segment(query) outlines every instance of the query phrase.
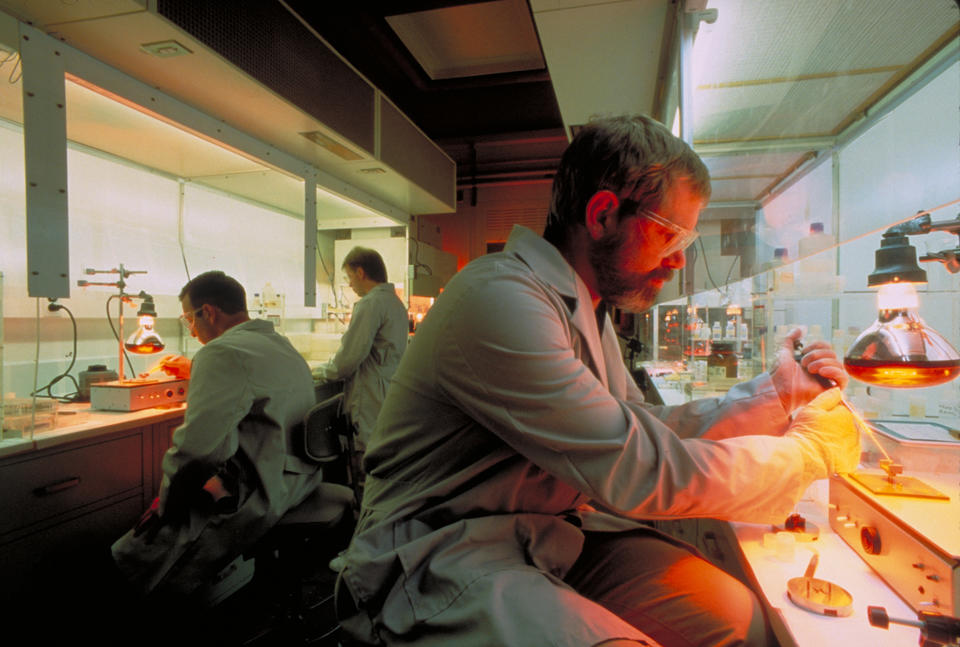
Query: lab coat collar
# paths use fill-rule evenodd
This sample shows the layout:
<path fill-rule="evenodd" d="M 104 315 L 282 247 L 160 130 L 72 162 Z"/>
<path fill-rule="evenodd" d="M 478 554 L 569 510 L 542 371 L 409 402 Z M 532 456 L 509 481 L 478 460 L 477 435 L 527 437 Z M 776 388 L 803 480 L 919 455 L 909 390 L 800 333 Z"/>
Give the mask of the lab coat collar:
<path fill-rule="evenodd" d="M 560 296 L 568 308 L 572 324 L 578 329 L 586 343 L 595 368 L 595 373 L 606 386 L 607 381 L 605 361 L 600 335 L 594 311 L 590 306 L 592 302 L 589 290 L 584 282 L 555 246 L 526 227 L 515 224 L 503 251 L 516 254 L 543 281 L 549 284 Z M 578 303 L 586 306 L 578 308 Z"/>
<path fill-rule="evenodd" d="M 370 295 L 376 291 L 387 291 L 392 293 L 396 292 L 393 284 L 389 282 L 381 282 L 373 287 L 365 294 L 363 298 L 365 298 Z"/>
<path fill-rule="evenodd" d="M 534 274 L 547 283 L 557 291 L 567 305 L 572 315 L 576 311 L 578 301 L 586 294 L 589 303 L 589 293 L 586 286 L 556 247 L 528 228 L 520 225 L 514 225 L 505 247 L 504 251 L 514 253 L 533 270 Z"/>
<path fill-rule="evenodd" d="M 217 339 L 244 330 L 259 332 L 271 332 L 274 328 L 273 322 L 265 319 L 253 318 L 233 326 L 222 333 Z"/>

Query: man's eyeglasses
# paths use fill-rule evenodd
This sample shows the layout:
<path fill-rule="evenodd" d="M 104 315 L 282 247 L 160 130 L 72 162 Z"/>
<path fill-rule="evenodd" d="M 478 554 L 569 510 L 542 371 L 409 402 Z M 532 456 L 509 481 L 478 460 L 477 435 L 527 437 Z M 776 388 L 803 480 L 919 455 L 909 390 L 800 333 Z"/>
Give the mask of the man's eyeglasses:
<path fill-rule="evenodd" d="M 179 319 L 182 325 L 189 331 L 191 331 L 193 327 L 195 318 L 198 313 L 202 312 L 203 307 L 195 309 L 192 313 L 184 313 L 179 316 Z"/>
<path fill-rule="evenodd" d="M 640 210 L 637 214 L 643 216 L 663 229 L 663 244 L 661 253 L 666 257 L 680 250 L 684 250 L 688 247 L 698 238 L 699 234 L 698 230 L 689 230 L 682 227 L 651 211 L 645 210 Z"/>

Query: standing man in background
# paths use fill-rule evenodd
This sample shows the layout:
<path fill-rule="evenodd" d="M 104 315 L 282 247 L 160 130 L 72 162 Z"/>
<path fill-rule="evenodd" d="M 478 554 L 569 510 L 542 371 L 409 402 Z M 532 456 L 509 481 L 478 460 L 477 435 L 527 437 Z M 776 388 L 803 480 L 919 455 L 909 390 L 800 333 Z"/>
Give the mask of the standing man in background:
<path fill-rule="evenodd" d="M 397 296 L 393 284 L 387 282 L 387 273 L 383 259 L 376 250 L 355 246 L 347 255 L 342 265 L 349 285 L 361 299 L 354 304 L 350 323 L 342 338 L 340 347 L 331 360 L 314 371 L 314 376 L 323 382 L 344 381 L 344 408 L 359 439 L 357 449 L 361 453 L 366 445 L 385 397 L 387 388 L 406 347 L 408 331 L 407 310 Z"/>

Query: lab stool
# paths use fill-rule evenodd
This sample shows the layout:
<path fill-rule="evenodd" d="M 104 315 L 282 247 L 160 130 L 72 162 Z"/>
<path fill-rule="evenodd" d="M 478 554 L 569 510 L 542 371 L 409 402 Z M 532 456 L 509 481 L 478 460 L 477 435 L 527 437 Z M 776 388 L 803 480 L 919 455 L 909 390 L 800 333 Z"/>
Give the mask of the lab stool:
<path fill-rule="evenodd" d="M 311 625 L 323 624 L 329 633 L 335 633 L 338 627 L 333 609 L 332 590 L 333 573 L 326 573 L 326 562 L 348 544 L 355 522 L 353 511 L 354 493 L 349 487 L 330 483 L 321 483 L 319 488 L 303 503 L 290 511 L 258 542 L 253 551 L 256 563 L 255 583 L 271 593 L 270 598 L 276 602 L 278 608 L 274 618 L 276 637 L 289 642 L 309 642 L 311 638 Z M 330 594 L 313 608 L 308 608 L 305 593 L 306 577 L 318 572 L 329 579 Z"/>

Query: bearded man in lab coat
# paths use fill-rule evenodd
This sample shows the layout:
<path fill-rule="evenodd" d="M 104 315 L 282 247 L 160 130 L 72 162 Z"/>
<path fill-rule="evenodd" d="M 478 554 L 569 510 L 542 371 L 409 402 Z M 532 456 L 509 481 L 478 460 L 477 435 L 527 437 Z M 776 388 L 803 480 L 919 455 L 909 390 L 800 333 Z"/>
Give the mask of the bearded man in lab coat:
<path fill-rule="evenodd" d="M 191 362 L 180 357 L 165 357 L 161 365 L 167 372 L 190 380 L 184 423 L 174 431 L 172 445 L 162 460 L 163 477 L 158 498 L 136 526 L 112 545 L 112 553 L 119 570 L 136 590 L 182 596 L 194 592 L 272 528 L 284 513 L 307 498 L 322 480 L 322 471 L 293 455 L 292 431 L 316 401 L 309 367 L 286 338 L 277 333 L 270 321 L 248 318 L 245 291 L 238 281 L 217 270 L 199 275 L 186 284 L 180 294 L 184 324 L 203 346 Z"/>
<path fill-rule="evenodd" d="M 838 359 L 826 344 L 811 344 L 798 364 L 786 342 L 771 373 L 732 388 L 724 398 L 649 408 L 624 365 L 607 307 L 642 312 L 685 260 L 683 248 L 693 240 L 698 216 L 711 194 L 707 170 L 691 149 L 656 121 L 640 116 L 600 120 L 582 127 L 561 159 L 544 236 L 515 226 L 503 252 L 478 258 L 454 276 L 422 322 L 393 380 L 364 460 L 367 478 L 360 519 L 336 587 L 341 624 L 349 635 L 366 643 L 421 646 L 646 645 L 764 645 L 767 633 L 761 605 L 749 589 L 699 556 L 694 549 L 639 523 L 643 519 L 706 517 L 753 521 L 783 521 L 811 482 L 857 465 L 859 436 L 836 388 L 825 391 L 811 374 L 848 382 Z"/>

